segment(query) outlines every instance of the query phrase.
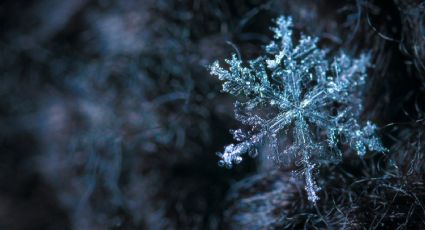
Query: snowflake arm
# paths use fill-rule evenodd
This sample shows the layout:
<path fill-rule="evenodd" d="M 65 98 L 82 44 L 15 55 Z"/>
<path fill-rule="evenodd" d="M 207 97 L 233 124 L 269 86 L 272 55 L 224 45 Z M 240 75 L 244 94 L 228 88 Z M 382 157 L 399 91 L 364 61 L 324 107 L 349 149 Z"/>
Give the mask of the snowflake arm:
<path fill-rule="evenodd" d="M 264 138 L 268 135 L 272 135 L 277 133 L 288 125 L 292 120 L 294 116 L 293 110 L 279 115 L 272 119 L 261 124 L 259 124 L 263 126 L 259 132 L 248 139 L 240 143 L 236 144 L 231 144 L 226 146 L 223 154 L 218 154 L 222 158 L 219 165 L 224 165 L 228 167 L 231 167 L 233 163 L 239 164 L 242 160 L 241 154 L 242 155 L 247 152 L 258 144 L 263 141 Z"/>

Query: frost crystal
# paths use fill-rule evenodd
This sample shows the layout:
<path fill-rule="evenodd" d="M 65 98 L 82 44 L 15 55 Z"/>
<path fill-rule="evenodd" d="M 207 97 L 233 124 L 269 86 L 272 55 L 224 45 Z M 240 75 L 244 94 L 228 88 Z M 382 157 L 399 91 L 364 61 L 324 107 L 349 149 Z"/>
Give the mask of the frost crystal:
<path fill-rule="evenodd" d="M 302 166 L 306 184 L 306 190 L 310 201 L 314 202 L 319 199 L 316 193 L 319 189 L 314 179 L 315 168 L 322 163 L 341 159 L 342 154 L 339 149 L 340 143 L 346 144 L 362 157 L 368 149 L 372 151 L 384 152 L 385 150 L 376 134 L 376 126 L 368 121 L 364 127 L 359 124 L 359 117 L 362 110 L 362 98 L 367 68 L 369 64 L 369 55 L 363 54 L 358 59 L 354 59 L 341 52 L 330 64 L 326 59 L 326 51 L 317 47 L 317 38 L 301 35 L 298 45 L 292 43 L 292 18 L 278 17 L 277 25 L 273 30 L 275 39 L 266 48 L 266 55 L 249 61 L 248 66 L 244 66 L 241 60 L 234 54 L 231 59 L 225 60 L 229 67 L 228 69 L 222 68 L 216 60 L 210 67 L 211 74 L 216 76 L 223 81 L 223 91 L 236 96 L 243 96 L 247 99 L 243 102 L 235 102 L 235 110 L 236 118 L 251 129 L 247 133 L 240 130 L 233 131 L 234 137 L 238 143 L 226 146 L 223 153 L 218 153 L 221 158 L 219 163 L 229 167 L 242 161 L 242 155 L 246 153 L 255 155 L 257 146 L 261 143 L 266 143 L 270 150 L 270 157 L 278 162 L 283 162 L 300 159 L 297 163 Z"/>

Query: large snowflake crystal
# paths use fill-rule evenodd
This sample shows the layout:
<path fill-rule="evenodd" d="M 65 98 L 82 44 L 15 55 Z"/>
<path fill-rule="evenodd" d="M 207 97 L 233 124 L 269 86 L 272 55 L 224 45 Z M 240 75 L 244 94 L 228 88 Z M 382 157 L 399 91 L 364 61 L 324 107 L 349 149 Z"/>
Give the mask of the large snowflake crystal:
<path fill-rule="evenodd" d="M 277 21 L 277 27 L 273 28 L 275 40 L 266 46 L 266 55 L 250 61 L 248 66 L 243 66 L 241 60 L 234 55 L 226 62 L 230 67 L 226 69 L 222 68 L 216 60 L 210 67 L 211 74 L 216 76 L 223 81 L 223 91 L 236 96 L 246 96 L 244 102 L 236 102 L 235 107 L 236 118 L 251 129 L 245 132 L 240 129 L 233 131 L 234 137 L 238 143 L 226 146 L 224 152 L 219 154 L 221 158 L 220 164 L 228 166 L 242 161 L 242 154 L 255 154 L 259 144 L 266 143 L 269 148 L 269 157 L 278 162 L 286 162 L 298 158 L 297 165 L 302 166 L 309 200 L 314 202 L 319 199 L 316 193 L 319 189 L 314 180 L 314 171 L 319 164 L 340 159 L 342 154 L 339 149 L 342 143 L 352 148 L 362 157 L 368 150 L 381 152 L 385 150 L 375 132 L 376 126 L 368 121 L 364 127 L 359 124 L 359 117 L 362 110 L 362 98 L 367 68 L 369 64 L 369 55 L 361 55 L 359 59 L 353 59 L 342 52 L 330 64 L 326 59 L 326 51 L 317 47 L 318 39 L 302 35 L 298 44 L 292 44 L 292 18 L 279 17 Z"/>

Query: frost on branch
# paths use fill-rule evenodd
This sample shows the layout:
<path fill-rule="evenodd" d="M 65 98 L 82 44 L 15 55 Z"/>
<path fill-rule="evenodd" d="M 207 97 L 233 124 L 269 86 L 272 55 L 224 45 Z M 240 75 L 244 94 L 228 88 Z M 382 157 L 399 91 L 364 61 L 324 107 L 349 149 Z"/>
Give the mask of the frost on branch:
<path fill-rule="evenodd" d="M 318 165 L 323 162 L 339 160 L 343 154 L 339 149 L 340 143 L 344 144 L 355 150 L 362 157 L 368 150 L 381 152 L 386 151 L 376 134 L 376 126 L 369 121 L 363 127 L 358 120 L 362 109 L 362 97 L 366 75 L 366 70 L 369 64 L 369 55 L 363 54 L 357 59 L 353 59 L 342 52 L 330 62 L 326 58 L 326 51 L 317 47 L 318 38 L 301 35 L 300 41 L 295 45 L 292 40 L 292 18 L 279 17 L 277 21 L 277 25 L 273 30 L 275 40 L 266 46 L 265 55 L 249 61 L 247 66 L 234 55 L 226 61 L 228 68 L 222 68 L 216 60 L 210 67 L 211 74 L 217 76 L 223 83 L 223 91 L 236 96 L 245 98 L 244 102 L 236 102 L 235 107 L 236 118 L 251 129 L 246 132 L 239 130 L 233 131 L 234 137 L 238 143 L 226 146 L 223 153 L 218 154 L 221 158 L 219 163 L 229 167 L 242 161 L 242 155 L 246 153 L 255 155 L 257 146 L 262 143 L 266 144 L 271 148 L 270 157 L 278 162 L 297 159 L 303 169 L 308 197 L 314 203 L 318 198 L 316 193 L 319 189 L 314 180 L 314 173 Z"/>

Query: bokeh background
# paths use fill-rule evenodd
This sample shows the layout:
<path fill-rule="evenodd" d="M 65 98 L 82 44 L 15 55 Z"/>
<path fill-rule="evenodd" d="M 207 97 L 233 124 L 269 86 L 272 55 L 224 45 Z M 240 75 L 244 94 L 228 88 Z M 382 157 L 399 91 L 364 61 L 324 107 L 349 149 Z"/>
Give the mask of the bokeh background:
<path fill-rule="evenodd" d="M 425 97 L 425 2 L 418 0 L 302 0 L 298 1 L 282 0 L 233 0 L 227 1 L 209 0 L 66 0 L 3 0 L 0 6 L 0 229 L 296 229 L 425 229 L 425 159 L 424 155 L 425 129 L 424 113 Z M 303 181 L 293 177 L 296 166 L 282 167 L 259 158 L 249 159 L 231 169 L 219 167 L 216 153 L 233 140 L 228 130 L 240 127 L 233 117 L 233 98 L 220 92 L 220 82 L 209 75 L 207 67 L 215 60 L 222 60 L 237 51 L 246 59 L 258 56 L 272 37 L 272 20 L 280 15 L 293 16 L 297 34 L 302 33 L 320 37 L 320 47 L 327 47 L 331 56 L 342 50 L 354 56 L 367 52 L 371 52 L 373 66 L 369 71 L 364 118 L 372 120 L 379 125 L 382 139 L 389 152 L 385 154 L 369 154 L 362 160 L 347 151 L 342 164 L 322 167 L 318 177 L 321 198 L 316 206 L 307 201 Z"/>

